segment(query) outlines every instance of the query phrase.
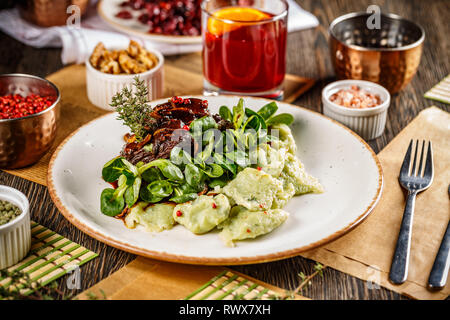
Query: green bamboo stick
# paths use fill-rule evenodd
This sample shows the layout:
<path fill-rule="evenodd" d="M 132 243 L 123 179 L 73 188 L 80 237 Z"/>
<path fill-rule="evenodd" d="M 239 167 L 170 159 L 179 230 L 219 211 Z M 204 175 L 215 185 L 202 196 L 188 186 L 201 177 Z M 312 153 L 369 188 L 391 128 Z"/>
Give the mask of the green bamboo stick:
<path fill-rule="evenodd" d="M 217 298 L 216 300 L 222 300 L 227 296 L 231 294 L 246 283 L 249 280 L 245 279 L 244 279 L 231 289 L 226 292 L 222 295 Z"/>
<path fill-rule="evenodd" d="M 225 270 L 219 274 L 211 279 L 211 280 L 206 283 L 198 289 L 190 294 L 186 297 L 185 296 L 184 300 L 188 300 L 202 291 L 207 287 L 219 279 L 228 272 Z"/>
<path fill-rule="evenodd" d="M 33 237 L 37 237 L 35 236 L 45 231 L 50 230 L 44 227 L 43 227 L 37 230 L 32 232 L 31 234 Z"/>
<path fill-rule="evenodd" d="M 254 284 L 250 286 L 247 290 L 240 294 L 234 297 L 236 298 L 233 299 L 238 300 L 242 300 L 245 295 L 246 295 L 255 289 L 258 285 L 259 284 L 254 283 Z"/>
<path fill-rule="evenodd" d="M 229 278 L 224 281 L 219 285 L 204 296 L 199 299 L 200 300 L 204 300 L 211 296 L 211 295 L 227 285 L 233 281 L 239 276 L 237 275 L 233 275 L 233 276 Z"/>
<path fill-rule="evenodd" d="M 254 299 L 255 300 L 256 300 L 260 299 L 263 295 L 269 291 L 269 289 L 264 289 L 263 291 L 262 289 Z"/>

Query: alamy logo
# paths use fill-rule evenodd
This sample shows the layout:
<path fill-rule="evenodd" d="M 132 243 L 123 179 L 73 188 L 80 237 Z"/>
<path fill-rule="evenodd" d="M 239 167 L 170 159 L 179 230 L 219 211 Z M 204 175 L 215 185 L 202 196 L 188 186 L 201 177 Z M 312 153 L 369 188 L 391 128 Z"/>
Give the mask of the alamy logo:
<path fill-rule="evenodd" d="M 74 265 L 76 266 L 72 266 L 67 269 L 67 272 L 69 275 L 66 281 L 67 288 L 70 289 L 80 289 L 81 287 L 81 274 L 80 269 L 78 265 Z"/>
<path fill-rule="evenodd" d="M 369 266 L 368 268 L 367 266 L 366 273 L 368 274 L 367 281 L 367 287 L 369 290 L 376 289 L 380 289 L 380 285 L 379 284 L 381 280 L 380 277 L 380 268 L 377 266 Z"/>
<path fill-rule="evenodd" d="M 68 14 L 70 14 L 71 15 L 67 18 L 66 23 L 67 27 L 72 28 L 76 28 L 76 29 L 80 28 L 81 22 L 81 10 L 79 6 L 75 5 L 71 5 L 67 7 L 66 12 Z"/>
<path fill-rule="evenodd" d="M 375 5 L 371 5 L 367 8 L 366 12 L 371 14 L 368 18 L 366 22 L 366 24 L 367 28 L 371 30 L 376 29 L 381 29 L 381 10 L 379 6 Z"/>

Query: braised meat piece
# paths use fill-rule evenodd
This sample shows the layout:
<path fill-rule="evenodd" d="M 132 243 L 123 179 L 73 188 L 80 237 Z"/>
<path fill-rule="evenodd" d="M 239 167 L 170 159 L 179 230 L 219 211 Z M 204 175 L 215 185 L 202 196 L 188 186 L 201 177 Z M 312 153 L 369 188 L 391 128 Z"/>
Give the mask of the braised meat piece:
<path fill-rule="evenodd" d="M 203 100 L 196 98 L 191 98 L 182 100 L 172 99 L 168 102 L 154 107 L 152 112 L 150 116 L 158 120 L 163 120 L 176 119 L 180 120 L 188 125 L 194 120 L 210 114 L 207 108 L 208 107 L 203 104 Z"/>
<path fill-rule="evenodd" d="M 129 161 L 134 164 L 138 163 L 140 161 L 147 163 L 155 159 L 156 159 L 155 155 L 143 148 L 146 144 L 150 142 L 152 135 L 148 134 L 141 142 L 137 142 L 134 135 L 131 136 L 127 134 L 124 138 L 127 143 L 124 147 L 120 155 L 124 157 Z"/>
<path fill-rule="evenodd" d="M 193 140 L 189 132 L 183 129 L 179 129 L 175 130 L 165 128 L 159 130 L 158 134 L 155 133 L 153 144 L 153 152 L 156 156 L 156 158 L 161 158 L 165 159 L 169 158 L 172 150 L 175 146 L 177 146 L 185 148 L 189 148 L 193 144 Z"/>
<path fill-rule="evenodd" d="M 126 141 L 133 141 L 127 143 L 121 153 L 127 160 L 134 164 L 141 161 L 147 163 L 153 160 L 161 158 L 169 159 L 171 150 L 176 146 L 182 146 L 188 148 L 195 149 L 191 136 L 186 129 L 193 120 L 210 115 L 206 104 L 202 100 L 197 98 L 183 99 L 175 97 L 167 102 L 154 107 L 150 115 L 156 122 L 148 136 L 142 141 L 138 143 L 128 137 Z"/>
<path fill-rule="evenodd" d="M 215 114 L 212 116 L 218 125 L 218 130 L 223 131 L 227 129 L 234 129 L 234 124 L 229 121 L 225 119 L 223 119 L 219 114 Z"/>

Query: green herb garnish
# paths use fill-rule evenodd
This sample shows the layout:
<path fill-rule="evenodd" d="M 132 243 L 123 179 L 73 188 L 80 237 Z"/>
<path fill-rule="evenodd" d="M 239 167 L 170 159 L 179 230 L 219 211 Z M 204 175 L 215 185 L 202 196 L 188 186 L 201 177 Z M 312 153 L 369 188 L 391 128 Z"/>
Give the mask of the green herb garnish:
<path fill-rule="evenodd" d="M 118 119 L 123 121 L 124 125 L 128 126 L 133 134 L 135 134 L 137 140 L 140 141 L 145 138 L 147 133 L 155 123 L 155 119 L 150 116 L 152 109 L 148 100 L 148 89 L 145 85 L 143 80 L 141 80 L 136 75 L 133 85 L 136 90 L 131 90 L 127 87 L 125 87 L 113 97 L 110 106 L 114 108 L 119 114 L 117 118 Z"/>

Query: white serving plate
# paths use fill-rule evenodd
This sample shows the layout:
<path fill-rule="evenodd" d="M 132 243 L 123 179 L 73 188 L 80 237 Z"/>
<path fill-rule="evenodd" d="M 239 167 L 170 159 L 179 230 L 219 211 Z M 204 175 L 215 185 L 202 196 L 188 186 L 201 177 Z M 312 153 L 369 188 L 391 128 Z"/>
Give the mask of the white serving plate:
<path fill-rule="evenodd" d="M 98 6 L 98 12 L 101 18 L 110 26 L 118 31 L 131 35 L 139 37 L 145 40 L 155 41 L 159 42 L 175 44 L 200 44 L 202 40 L 201 36 L 169 35 L 149 33 L 148 32 L 149 27 L 141 23 L 136 19 L 139 14 L 129 8 L 121 8 L 120 5 L 124 0 L 100 0 Z M 129 10 L 135 18 L 127 20 L 125 19 L 117 18 L 116 15 L 119 11 L 124 9 Z"/>
<path fill-rule="evenodd" d="M 234 248 L 226 247 L 215 232 L 196 236 L 179 224 L 172 229 L 158 233 L 148 233 L 142 228 L 128 229 L 122 221 L 103 215 L 100 211 L 100 193 L 109 185 L 101 179 L 101 169 L 107 161 L 118 155 L 124 144 L 123 136 L 129 130 L 116 119 L 116 113 L 108 114 L 88 123 L 69 136 L 57 149 L 51 158 L 48 175 L 48 187 L 52 198 L 58 208 L 67 219 L 82 231 L 107 244 L 135 254 L 168 261 L 195 264 L 226 265 L 256 263 L 286 258 L 324 244 L 345 234 L 367 217 L 377 203 L 381 195 L 383 183 L 382 168 L 374 152 L 360 137 L 339 123 L 309 110 L 279 101 L 279 112 L 289 112 L 296 118 L 291 127 L 298 146 L 297 154 L 304 164 L 308 172 L 319 178 L 325 189 L 324 194 L 309 194 L 295 197 L 283 208 L 291 214 L 287 221 L 270 234 L 251 240 L 239 241 Z M 221 105 L 234 106 L 240 97 L 231 96 L 201 97 L 208 100 L 211 112 L 216 114 Z M 256 110 L 271 100 L 245 97 L 246 107 Z M 152 106 L 167 101 L 160 100 L 152 102 Z"/>

